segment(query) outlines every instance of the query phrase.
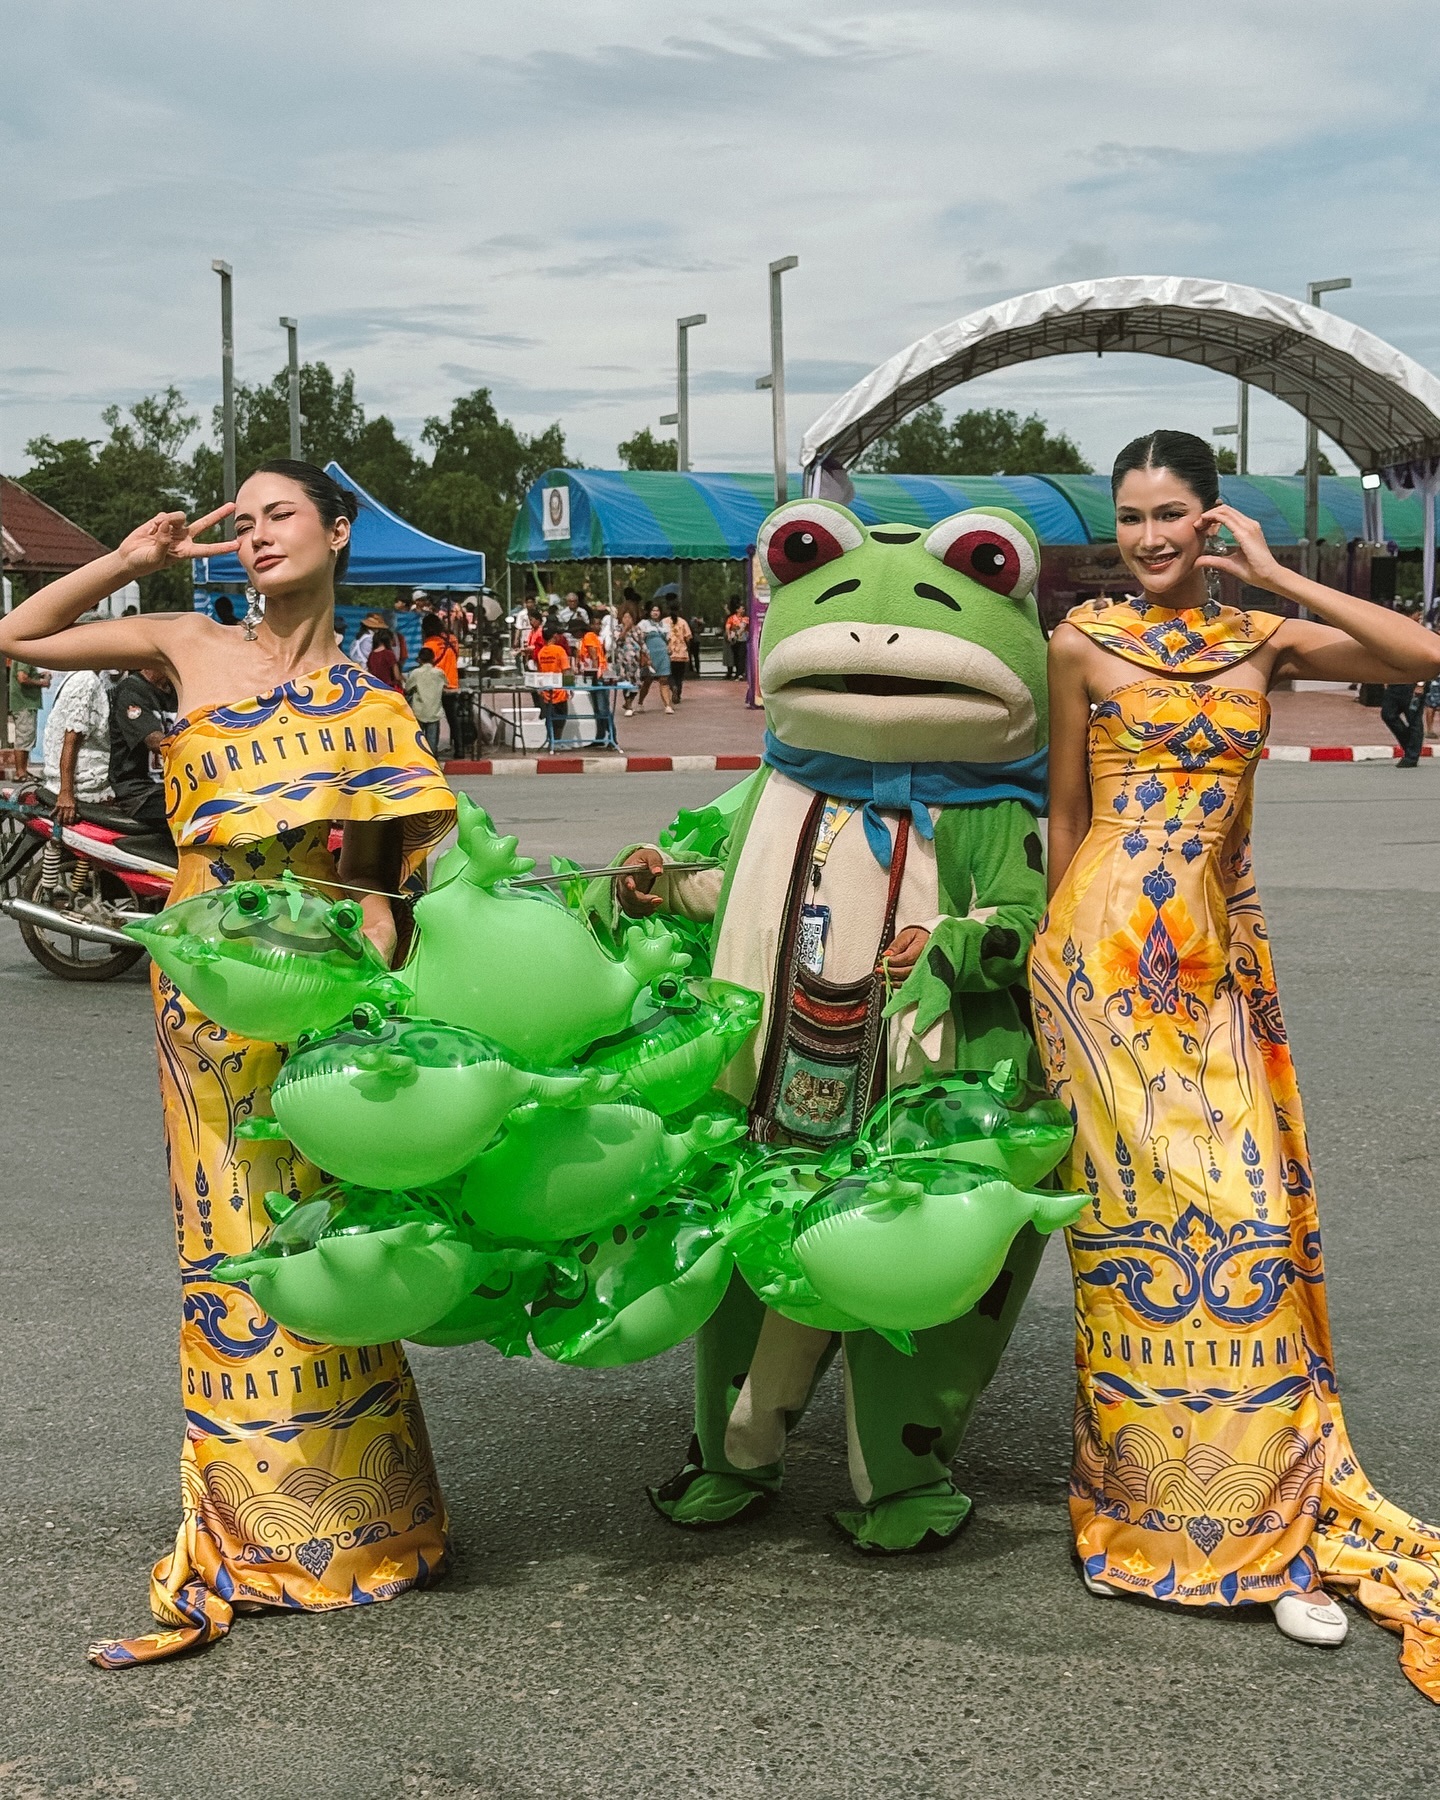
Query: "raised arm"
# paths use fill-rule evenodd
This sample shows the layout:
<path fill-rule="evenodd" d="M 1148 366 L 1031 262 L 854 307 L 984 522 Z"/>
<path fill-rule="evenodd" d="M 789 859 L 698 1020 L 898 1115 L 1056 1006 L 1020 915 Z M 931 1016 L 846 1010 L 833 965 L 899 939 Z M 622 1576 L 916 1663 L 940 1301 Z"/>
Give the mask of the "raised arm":
<path fill-rule="evenodd" d="M 1196 530 L 1207 534 L 1225 527 L 1235 540 L 1235 548 L 1227 554 L 1200 556 L 1196 566 L 1228 571 L 1247 583 L 1306 607 L 1316 619 L 1287 619 L 1271 640 L 1275 653 L 1270 680 L 1293 678 L 1382 683 L 1428 680 L 1440 674 L 1440 637 L 1404 615 L 1305 578 L 1276 562 L 1258 522 L 1222 503 L 1197 520 Z"/>
<path fill-rule="evenodd" d="M 1047 873 L 1048 894 L 1053 895 L 1091 824 L 1092 808 L 1088 762 L 1089 696 L 1083 664 L 1087 641 L 1074 627 L 1061 622 L 1050 640 L 1048 655 L 1049 708 L 1049 795 Z"/>
<path fill-rule="evenodd" d="M 237 549 L 237 542 L 200 544 L 195 538 L 234 510 L 229 503 L 189 525 L 183 513 L 160 513 L 128 535 L 119 548 L 40 589 L 0 620 L 0 653 L 56 670 L 134 668 L 152 664 L 176 673 L 168 649 L 177 622 L 173 615 L 142 615 L 75 626 L 77 618 L 126 584 L 178 562 Z"/>

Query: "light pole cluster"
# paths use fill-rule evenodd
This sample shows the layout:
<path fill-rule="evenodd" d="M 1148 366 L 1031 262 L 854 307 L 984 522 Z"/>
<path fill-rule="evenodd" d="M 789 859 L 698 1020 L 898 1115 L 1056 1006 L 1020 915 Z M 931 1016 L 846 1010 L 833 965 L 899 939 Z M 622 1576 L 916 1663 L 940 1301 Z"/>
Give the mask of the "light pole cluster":
<path fill-rule="evenodd" d="M 799 257 L 787 256 L 769 264 L 769 301 L 771 364 L 770 373 L 757 379 L 756 388 L 771 392 L 773 452 L 776 504 L 784 503 L 788 491 L 786 437 L 781 276 L 799 266 Z M 677 318 L 676 381 L 677 411 L 660 415 L 660 425 L 677 427 L 677 470 L 682 473 L 690 470 L 688 331 L 707 322 L 707 314 L 697 313 Z"/>
<path fill-rule="evenodd" d="M 212 261 L 212 269 L 221 279 L 222 429 L 223 498 L 229 503 L 235 499 L 237 484 L 237 454 L 234 388 L 233 273 L 230 263 L 218 258 Z M 287 333 L 289 452 L 292 459 L 299 460 L 302 454 L 298 345 L 298 322 L 294 317 L 280 316 L 278 323 Z"/>
<path fill-rule="evenodd" d="M 1249 395 L 1248 384 L 1242 380 L 1238 384 L 1236 422 L 1212 427 L 1212 436 L 1237 436 L 1236 460 L 1236 473 L 1242 475 L 1248 474 L 1249 411 Z"/>
<path fill-rule="evenodd" d="M 1307 417 L 1304 464 L 1304 510 L 1303 571 L 1309 579 L 1318 579 L 1319 498 L 1318 494 L 1319 460 L 1318 426 Z M 1214 437 L 1235 436 L 1237 440 L 1236 470 L 1239 475 L 1248 474 L 1249 426 L 1249 385 L 1242 379 L 1238 385 L 1236 422 L 1212 427 Z M 1312 307 L 1320 307 L 1324 294 L 1351 288 L 1351 278 L 1333 278 L 1308 283 L 1307 300 Z M 1371 491 L 1378 493 L 1379 477 L 1366 475 L 1363 480 L 1366 497 L 1366 517 L 1368 525 L 1372 508 Z M 1378 515 L 1378 500 L 1372 507 Z"/>
<path fill-rule="evenodd" d="M 234 356 L 232 286 L 232 266 L 220 259 L 214 259 L 211 267 L 220 276 L 221 291 L 222 406 L 223 500 L 233 503 L 236 493 L 236 428 L 234 402 Z"/>
<path fill-rule="evenodd" d="M 1319 560 L 1318 556 L 1319 504 L 1318 490 L 1319 458 L 1318 427 L 1307 418 L 1306 429 L 1304 473 L 1304 573 L 1312 580 L 1318 579 Z M 1318 307 L 1326 293 L 1348 289 L 1352 284 L 1350 277 L 1309 282 L 1307 292 L 1308 303 L 1313 307 Z"/>

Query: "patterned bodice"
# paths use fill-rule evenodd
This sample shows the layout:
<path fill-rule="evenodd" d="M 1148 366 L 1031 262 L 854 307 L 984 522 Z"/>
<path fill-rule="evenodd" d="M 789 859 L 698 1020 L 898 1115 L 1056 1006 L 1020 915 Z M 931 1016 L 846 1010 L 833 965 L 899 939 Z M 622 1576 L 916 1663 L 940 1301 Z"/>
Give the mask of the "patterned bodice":
<path fill-rule="evenodd" d="M 1241 815 L 1248 816 L 1252 779 L 1268 729 L 1269 706 L 1264 694 L 1208 683 L 1142 679 L 1112 693 L 1092 711 L 1088 744 L 1092 805 L 1092 832 L 1119 831 L 1123 850 L 1131 859 L 1158 845 L 1189 862 L 1219 849 Z"/>

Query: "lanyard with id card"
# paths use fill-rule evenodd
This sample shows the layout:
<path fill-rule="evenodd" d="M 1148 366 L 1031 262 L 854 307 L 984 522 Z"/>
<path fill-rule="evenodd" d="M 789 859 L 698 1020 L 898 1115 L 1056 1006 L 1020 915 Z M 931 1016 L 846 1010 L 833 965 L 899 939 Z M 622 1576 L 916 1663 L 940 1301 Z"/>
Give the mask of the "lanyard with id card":
<path fill-rule="evenodd" d="M 812 976 L 821 976 L 831 919 L 831 908 L 813 898 L 802 905 L 798 928 L 797 961 Z M 854 806 L 832 799 L 826 801 L 814 848 L 810 878 L 812 895 L 817 893 L 826 861 L 836 838 L 858 809 Z"/>

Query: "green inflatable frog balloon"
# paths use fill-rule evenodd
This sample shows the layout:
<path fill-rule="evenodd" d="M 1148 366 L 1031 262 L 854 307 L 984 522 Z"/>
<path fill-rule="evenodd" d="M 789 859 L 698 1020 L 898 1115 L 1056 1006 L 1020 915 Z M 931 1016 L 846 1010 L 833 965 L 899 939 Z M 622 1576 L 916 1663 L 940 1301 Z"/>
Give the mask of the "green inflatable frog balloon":
<path fill-rule="evenodd" d="M 516 837 L 498 837 L 487 814 L 462 794 L 458 798 L 459 844 L 436 867 L 437 886 L 415 908 L 417 942 L 404 970 L 415 1011 L 481 1032 L 525 1060 L 551 1065 L 567 1062 L 592 1043 L 626 1028 L 640 990 L 663 976 L 683 973 L 687 960 L 672 933 L 653 921 L 625 933 L 622 960 L 609 956 L 585 921 L 553 896 L 508 884 L 533 868 L 533 859 L 516 856 Z"/>
<path fill-rule="evenodd" d="M 508 1117 L 502 1137 L 471 1164 L 465 1175 L 463 1202 L 478 1229 L 494 1237 L 532 1243 L 558 1243 L 612 1226 L 664 1191 L 678 1187 L 690 1159 L 743 1134 L 744 1122 L 731 1116 L 700 1116 L 682 1132 L 669 1132 L 655 1112 L 631 1104 L 603 1103 L 563 1111 L 537 1104 L 519 1107 Z"/>
<path fill-rule="evenodd" d="M 865 1322 L 819 1294 L 795 1255 L 794 1240 L 798 1214 L 828 1183 L 824 1158 L 815 1153 L 789 1148 L 773 1151 L 758 1164 L 740 1173 L 726 1216 L 727 1236 L 738 1268 L 755 1295 L 787 1319 L 825 1331 L 844 1332 L 868 1329 Z M 908 1332 L 881 1331 L 881 1335 L 906 1354 L 914 1353 L 913 1341 Z"/>
<path fill-rule="evenodd" d="M 761 1016 L 762 998 L 751 989 L 722 981 L 666 975 L 650 985 L 638 999 L 628 1028 L 591 1046 L 582 1059 L 583 1067 L 615 1071 L 620 1081 L 619 1095 L 667 1116 L 704 1100 L 726 1065 L 755 1030 Z"/>
<path fill-rule="evenodd" d="M 275 882 L 238 882 L 179 902 L 153 917 L 125 927 L 190 1002 L 227 1031 L 263 1042 L 288 1043 L 307 1033 L 327 1029 L 361 1003 L 397 1003 L 407 992 L 362 933 L 363 914 L 358 901 L 307 891 L 298 881 Z"/>
<path fill-rule="evenodd" d="M 616 1367 L 642 1361 L 675 1347 L 698 1330 L 718 1307 L 731 1277 L 732 1257 L 712 1210 L 681 1199 L 645 1209 L 637 1220 L 570 1247 L 577 1255 L 582 1275 L 578 1282 L 559 1280 L 532 1307 L 531 1334 L 536 1348 L 553 1360 L 584 1367 Z"/>
<path fill-rule="evenodd" d="M 530 1305 L 564 1272 L 575 1282 L 579 1279 L 580 1263 L 541 1249 L 487 1245 L 474 1247 L 471 1271 L 474 1287 L 435 1324 L 411 1334 L 413 1341 L 429 1346 L 445 1347 L 486 1341 L 507 1357 L 529 1356 Z"/>
<path fill-rule="evenodd" d="M 452 1311 L 472 1283 L 472 1250 L 456 1232 L 453 1214 L 444 1194 L 398 1194 L 349 1189 L 333 1183 L 298 1205 L 286 1195 L 267 1194 L 266 1205 L 276 1223 L 259 1245 L 244 1255 L 223 1259 L 214 1270 L 217 1280 L 245 1283 L 258 1305 L 289 1330 L 309 1338 L 342 1346 L 365 1345 L 413 1336 Z"/>
<path fill-rule="evenodd" d="M 1011 1061 L 1003 1061 L 988 1076 L 965 1073 L 900 1088 L 870 1112 L 856 1141 L 863 1158 L 920 1153 L 992 1168 L 1023 1189 L 1032 1186 L 1057 1166 L 1073 1140 L 1073 1123 L 1067 1108 L 1054 1098 L 1029 1096 Z"/>
<path fill-rule="evenodd" d="M 309 1160 L 338 1177 L 374 1188 L 402 1188 L 441 1180 L 461 1170 L 489 1143 L 510 1111 L 523 1102 L 541 1100 L 560 1107 L 594 1101 L 618 1085 L 619 1076 L 608 1070 L 545 1070 L 517 1066 L 510 1053 L 476 1032 L 428 1018 L 387 1018 L 371 1005 L 354 1012 L 351 1025 L 306 1045 L 291 1056 L 272 1084 L 271 1099 L 277 1124 Z"/>
<path fill-rule="evenodd" d="M 1019 1230 L 1028 1223 L 1044 1234 L 1075 1223 L 1088 1197 L 1022 1191 L 987 1168 L 955 1162 L 901 1158 L 881 1173 L 855 1172 L 824 1187 L 804 1206 L 795 1223 L 794 1255 L 816 1292 L 872 1327 L 918 1331 L 945 1324 L 969 1311 L 991 1287 Z"/>

